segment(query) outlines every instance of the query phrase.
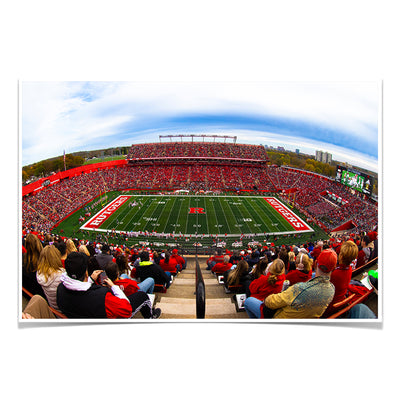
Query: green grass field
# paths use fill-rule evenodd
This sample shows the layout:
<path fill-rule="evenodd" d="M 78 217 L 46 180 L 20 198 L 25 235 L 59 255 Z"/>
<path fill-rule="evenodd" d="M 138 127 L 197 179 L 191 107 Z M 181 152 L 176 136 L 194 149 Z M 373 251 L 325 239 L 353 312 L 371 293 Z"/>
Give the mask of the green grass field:
<path fill-rule="evenodd" d="M 154 232 L 187 236 L 194 235 L 213 235 L 233 237 L 250 234 L 258 235 L 273 234 L 287 234 L 301 232 L 312 232 L 312 228 L 303 222 L 303 228 L 297 229 L 288 221 L 291 219 L 282 215 L 262 197 L 254 196 L 186 196 L 126 195 L 126 198 L 116 198 L 126 201 L 114 208 L 111 201 L 94 216 L 87 220 L 80 228 L 84 230 L 103 232 L 115 230 L 117 232 Z M 292 213 L 288 209 L 287 213 Z"/>

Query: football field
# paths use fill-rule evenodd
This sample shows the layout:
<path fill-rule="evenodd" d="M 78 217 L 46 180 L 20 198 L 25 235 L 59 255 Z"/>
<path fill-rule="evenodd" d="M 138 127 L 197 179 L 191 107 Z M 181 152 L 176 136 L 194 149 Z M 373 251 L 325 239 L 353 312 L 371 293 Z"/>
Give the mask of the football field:
<path fill-rule="evenodd" d="M 114 231 L 141 235 L 145 232 L 176 235 L 186 237 L 194 235 L 238 237 L 250 234 L 258 236 L 269 234 L 283 234 L 313 232 L 313 229 L 281 202 L 273 197 L 249 196 L 194 196 L 143 195 L 120 195 L 82 225 L 80 229 L 91 231 L 104 232 Z"/>

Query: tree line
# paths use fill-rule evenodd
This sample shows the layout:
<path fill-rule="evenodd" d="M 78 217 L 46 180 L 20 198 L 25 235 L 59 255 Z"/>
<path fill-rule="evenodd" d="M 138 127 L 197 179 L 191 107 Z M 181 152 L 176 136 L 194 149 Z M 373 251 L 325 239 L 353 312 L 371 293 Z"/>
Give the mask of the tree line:
<path fill-rule="evenodd" d="M 24 184 L 29 180 L 33 180 L 50 175 L 64 170 L 64 156 L 62 155 L 57 157 L 46 159 L 30 165 L 22 167 L 22 181 Z M 101 149 L 99 150 L 83 151 L 67 154 L 65 156 L 65 169 L 70 169 L 82 166 L 91 158 L 101 158 L 115 156 L 122 156 L 127 155 L 130 147 L 119 147 L 117 148 Z"/>
<path fill-rule="evenodd" d="M 271 163 L 280 166 L 288 166 L 324 175 L 325 176 L 334 177 L 336 172 L 336 164 L 334 161 L 330 164 L 317 161 L 309 156 L 310 155 L 299 154 L 292 152 L 284 152 L 274 151 L 268 150 L 267 153 Z"/>

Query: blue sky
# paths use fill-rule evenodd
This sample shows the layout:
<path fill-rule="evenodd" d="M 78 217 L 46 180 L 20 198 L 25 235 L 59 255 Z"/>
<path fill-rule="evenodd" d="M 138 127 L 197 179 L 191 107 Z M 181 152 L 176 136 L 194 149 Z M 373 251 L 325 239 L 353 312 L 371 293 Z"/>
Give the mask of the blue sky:
<path fill-rule="evenodd" d="M 25 165 L 62 154 L 82 150 L 89 150 L 148 142 L 159 142 L 160 134 L 191 133 L 232 135 L 237 136 L 237 142 L 277 146 L 281 145 L 292 150 L 298 148 L 303 152 L 314 155 L 316 149 L 332 152 L 334 159 L 351 163 L 378 172 L 380 82 L 374 82 L 111 82 L 74 82 L 70 81 L 38 82 L 22 81 L 20 85 L 21 148 L 21 164 Z"/>

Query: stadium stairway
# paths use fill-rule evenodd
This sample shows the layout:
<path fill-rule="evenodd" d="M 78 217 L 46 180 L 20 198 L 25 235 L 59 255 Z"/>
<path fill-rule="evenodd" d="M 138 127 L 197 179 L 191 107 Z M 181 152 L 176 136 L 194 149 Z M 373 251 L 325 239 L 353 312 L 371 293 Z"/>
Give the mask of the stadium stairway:
<path fill-rule="evenodd" d="M 174 278 L 172 283 L 166 293 L 156 293 L 155 302 L 155 306 L 162 309 L 161 319 L 196 319 L 195 282 L 195 257 L 187 256 L 187 268 L 181 272 Z M 199 257 L 199 262 L 205 284 L 206 300 L 205 319 L 229 319 L 248 318 L 247 314 L 243 311 L 237 312 L 233 298 L 233 294 L 226 294 L 223 285 L 219 284 L 217 279 L 211 272 L 206 270 L 206 261 L 208 257 Z"/>

